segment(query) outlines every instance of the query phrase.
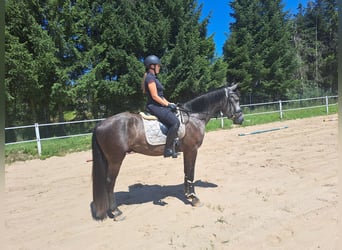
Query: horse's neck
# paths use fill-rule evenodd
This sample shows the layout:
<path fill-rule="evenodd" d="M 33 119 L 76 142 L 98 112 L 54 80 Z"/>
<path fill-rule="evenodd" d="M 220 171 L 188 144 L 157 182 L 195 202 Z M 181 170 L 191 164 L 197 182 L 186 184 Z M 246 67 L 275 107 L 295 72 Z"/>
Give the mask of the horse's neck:
<path fill-rule="evenodd" d="M 221 101 L 214 104 L 215 105 L 210 105 L 210 107 L 208 107 L 207 113 L 204 119 L 205 119 L 205 124 L 207 124 L 212 117 L 220 111 L 221 111 L 222 107 L 221 109 Z"/>
<path fill-rule="evenodd" d="M 211 101 L 210 105 L 207 105 L 203 106 L 203 108 L 199 110 L 194 110 L 192 111 L 196 118 L 202 120 L 207 124 L 212 117 L 220 111 L 222 110 L 222 104 L 224 100 L 219 98 L 220 99 L 215 99 Z"/>

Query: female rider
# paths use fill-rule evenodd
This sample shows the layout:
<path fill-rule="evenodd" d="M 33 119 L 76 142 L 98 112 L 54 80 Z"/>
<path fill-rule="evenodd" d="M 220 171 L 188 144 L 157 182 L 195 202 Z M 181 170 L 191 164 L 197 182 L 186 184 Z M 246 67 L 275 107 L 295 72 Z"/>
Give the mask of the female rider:
<path fill-rule="evenodd" d="M 180 123 L 174 112 L 176 111 L 176 105 L 168 101 L 164 96 L 164 88 L 158 79 L 156 75 L 160 72 L 161 64 L 160 59 L 154 55 L 150 55 L 145 58 L 144 63 L 146 70 L 143 80 L 142 84 L 142 88 L 143 92 L 147 94 L 147 99 L 146 110 L 153 115 L 154 115 L 164 124 L 168 127 L 165 149 L 164 150 L 164 157 L 168 157 L 172 156 L 173 158 L 177 158 L 177 152 L 174 152 L 173 147 L 174 140 L 177 136 L 178 130 Z"/>

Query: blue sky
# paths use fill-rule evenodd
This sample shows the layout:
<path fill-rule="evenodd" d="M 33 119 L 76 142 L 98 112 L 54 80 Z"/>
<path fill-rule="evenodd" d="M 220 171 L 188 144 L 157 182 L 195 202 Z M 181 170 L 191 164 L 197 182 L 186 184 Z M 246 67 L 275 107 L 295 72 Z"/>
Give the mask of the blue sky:
<path fill-rule="evenodd" d="M 229 31 L 229 23 L 234 22 L 234 19 L 231 18 L 229 14 L 232 12 L 228 4 L 232 0 L 198 0 L 199 4 L 203 3 L 203 7 L 202 14 L 203 17 L 208 16 L 211 11 L 211 15 L 210 22 L 208 26 L 208 35 L 214 34 L 214 39 L 216 48 L 216 52 L 217 56 L 222 56 L 222 48 L 224 43 L 227 38 L 227 34 Z M 299 2 L 305 7 L 308 0 L 281 0 L 285 7 L 284 10 L 293 13 L 297 13 L 297 9 Z"/>

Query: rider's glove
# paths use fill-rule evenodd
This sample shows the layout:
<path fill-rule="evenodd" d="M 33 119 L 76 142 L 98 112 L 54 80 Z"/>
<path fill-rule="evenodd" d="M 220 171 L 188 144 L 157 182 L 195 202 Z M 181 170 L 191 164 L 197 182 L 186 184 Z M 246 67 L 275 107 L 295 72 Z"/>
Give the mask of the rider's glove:
<path fill-rule="evenodd" d="M 174 112 L 178 109 L 177 108 L 176 104 L 172 103 L 169 103 L 167 107 L 173 112 Z"/>

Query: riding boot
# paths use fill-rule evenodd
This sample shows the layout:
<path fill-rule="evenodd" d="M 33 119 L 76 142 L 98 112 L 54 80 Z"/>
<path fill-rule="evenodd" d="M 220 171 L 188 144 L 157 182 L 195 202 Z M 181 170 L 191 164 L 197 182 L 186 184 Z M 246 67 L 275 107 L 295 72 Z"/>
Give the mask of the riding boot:
<path fill-rule="evenodd" d="M 166 141 L 164 152 L 164 157 L 170 157 L 177 158 L 178 155 L 175 149 L 174 142 L 174 141 L 177 136 L 178 128 L 176 127 L 171 127 L 168 131 Z"/>

